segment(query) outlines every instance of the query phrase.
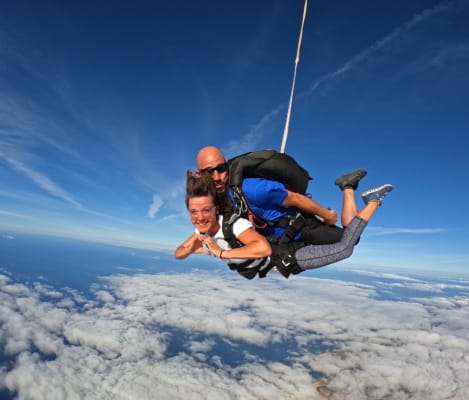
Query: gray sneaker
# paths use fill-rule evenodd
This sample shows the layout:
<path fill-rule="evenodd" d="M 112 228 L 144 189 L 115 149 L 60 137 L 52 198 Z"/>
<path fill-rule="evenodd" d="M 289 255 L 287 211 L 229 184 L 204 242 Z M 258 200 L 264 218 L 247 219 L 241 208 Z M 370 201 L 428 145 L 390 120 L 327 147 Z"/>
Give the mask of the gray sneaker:
<path fill-rule="evenodd" d="M 367 171 L 363 169 L 358 169 L 346 174 L 341 176 L 335 180 L 335 184 L 339 186 L 342 191 L 346 188 L 351 188 L 354 190 L 356 190 L 358 186 L 359 181 L 367 174 Z"/>
<path fill-rule="evenodd" d="M 390 184 L 385 184 L 383 185 L 373 189 L 371 189 L 363 193 L 361 196 L 366 206 L 370 201 L 377 201 L 379 206 L 380 206 L 386 195 L 393 190 L 393 186 Z"/>

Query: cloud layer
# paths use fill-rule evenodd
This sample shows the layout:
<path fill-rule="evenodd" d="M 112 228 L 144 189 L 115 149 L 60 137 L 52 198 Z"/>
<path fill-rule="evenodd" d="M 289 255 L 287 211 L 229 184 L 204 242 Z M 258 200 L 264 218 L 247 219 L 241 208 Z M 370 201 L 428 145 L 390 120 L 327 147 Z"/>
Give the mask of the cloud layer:
<path fill-rule="evenodd" d="M 458 288 L 458 296 L 445 296 L 442 285 L 398 276 L 375 276 L 377 285 L 301 277 L 284 281 L 273 275 L 266 280 L 245 281 L 236 275 L 195 271 L 183 274 L 133 275 L 108 276 L 93 288 L 95 297 L 89 300 L 70 288 L 60 291 L 40 283 L 26 285 L 13 282 L 5 275 L 0 275 L 0 344 L 6 360 L 0 370 L 0 387 L 17 392 L 19 399 L 87 398 L 92 399 L 156 398 L 187 399 L 316 399 L 369 398 L 418 399 L 467 398 L 469 394 L 469 282 L 457 282 L 452 289 Z M 377 291 L 392 291 L 395 286 L 438 293 L 438 297 L 414 297 L 398 301 L 385 300 Z"/>

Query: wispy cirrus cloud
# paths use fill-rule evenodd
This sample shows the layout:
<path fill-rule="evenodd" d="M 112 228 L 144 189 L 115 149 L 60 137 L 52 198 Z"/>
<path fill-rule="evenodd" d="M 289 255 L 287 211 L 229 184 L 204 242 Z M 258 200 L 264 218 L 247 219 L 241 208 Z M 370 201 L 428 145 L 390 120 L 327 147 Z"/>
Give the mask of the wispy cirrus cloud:
<path fill-rule="evenodd" d="M 402 228 L 380 227 L 375 227 L 371 226 L 366 229 L 368 233 L 374 235 L 383 235 L 406 234 L 422 235 L 433 234 L 438 234 L 443 233 L 448 231 L 443 228 Z"/>
<path fill-rule="evenodd" d="M 53 117 L 45 118 L 48 113 L 30 99 L 25 98 L 19 93 L 11 91 L 0 93 L 0 116 L 2 123 L 0 138 L 0 160 L 9 168 L 24 177 L 50 195 L 76 207 L 81 208 L 81 204 L 74 197 L 48 176 L 39 170 L 37 166 L 41 158 L 41 154 L 37 149 L 43 147 L 52 149 L 68 156 L 74 155 L 73 146 L 67 146 L 68 140 L 59 127 L 55 126 Z"/>
<path fill-rule="evenodd" d="M 363 62 L 376 52 L 384 48 L 389 44 L 397 39 L 405 33 L 410 31 L 417 26 L 432 17 L 438 14 L 454 10 L 467 5 L 468 0 L 454 0 L 452 1 L 442 2 L 415 15 L 411 19 L 395 29 L 384 37 L 378 40 L 363 50 L 356 54 L 336 69 L 322 76 L 310 85 L 308 89 L 297 94 L 297 97 L 306 97 L 310 96 L 319 88 L 326 83 L 342 76 Z M 229 143 L 226 149 L 227 154 L 234 155 L 251 150 L 256 147 L 266 131 L 265 127 L 269 123 L 273 122 L 281 112 L 285 112 L 287 103 L 285 102 L 263 116 L 258 123 L 254 124 L 248 132 L 238 141 Z"/>
<path fill-rule="evenodd" d="M 29 216 L 17 213 L 11 212 L 6 210 L 0 209 L 0 215 L 1 215 L 9 217 L 20 218 L 24 219 L 26 218 L 30 218 Z"/>
<path fill-rule="evenodd" d="M 285 108 L 285 104 L 281 104 L 271 111 L 263 116 L 260 121 L 259 121 L 250 128 L 249 132 L 242 136 L 242 137 L 235 140 L 231 140 L 223 149 L 224 153 L 228 159 L 236 155 L 251 151 L 255 148 L 266 132 L 272 131 L 269 126 L 275 122 L 284 110 Z"/>
<path fill-rule="evenodd" d="M 80 208 L 83 206 L 62 188 L 45 175 L 39 172 L 32 169 L 19 160 L 10 157 L 1 151 L 0 152 L 0 159 L 2 159 L 11 167 L 33 182 L 42 189 L 51 195 L 60 199 L 76 207 Z"/>
<path fill-rule="evenodd" d="M 446 12 L 456 8 L 461 4 L 461 0 L 454 0 L 456 1 L 442 2 L 433 7 L 429 8 L 414 16 L 408 21 L 395 29 L 383 38 L 375 42 L 365 49 L 355 55 L 349 60 L 343 64 L 336 70 L 326 74 L 314 82 L 307 91 L 301 93 L 301 96 L 308 96 L 317 90 L 320 86 L 326 82 L 334 79 L 344 74 L 356 66 L 364 61 L 370 56 L 377 51 L 380 50 L 403 34 L 411 30 L 429 18 L 440 13 Z"/>

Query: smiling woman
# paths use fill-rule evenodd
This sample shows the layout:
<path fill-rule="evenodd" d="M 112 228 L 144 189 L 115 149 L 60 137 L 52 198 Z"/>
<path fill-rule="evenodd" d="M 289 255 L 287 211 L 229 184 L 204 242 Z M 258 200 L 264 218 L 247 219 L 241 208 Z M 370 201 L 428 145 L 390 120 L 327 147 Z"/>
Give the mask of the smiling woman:
<path fill-rule="evenodd" d="M 236 221 L 233 226 L 233 233 L 241 247 L 233 248 L 226 239 L 222 228 L 223 224 L 223 212 L 226 206 L 224 201 L 216 194 L 215 186 L 209 174 L 198 176 L 188 170 L 186 186 L 186 204 L 191 221 L 196 231 L 175 250 L 175 257 L 182 260 L 192 254 L 203 254 L 212 255 L 226 261 L 231 268 L 236 270 L 242 275 L 250 279 L 254 278 L 258 272 L 267 267 L 271 253 L 271 248 L 266 238 L 257 232 L 248 220 L 241 218 Z"/>

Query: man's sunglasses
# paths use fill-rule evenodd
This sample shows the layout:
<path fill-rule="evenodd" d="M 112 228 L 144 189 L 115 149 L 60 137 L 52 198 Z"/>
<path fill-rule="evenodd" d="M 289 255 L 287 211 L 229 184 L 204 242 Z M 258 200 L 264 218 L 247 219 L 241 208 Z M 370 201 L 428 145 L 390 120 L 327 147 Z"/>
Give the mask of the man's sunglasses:
<path fill-rule="evenodd" d="M 200 174 L 209 173 L 207 174 L 213 175 L 214 172 L 223 173 L 227 171 L 228 170 L 228 166 L 227 163 L 222 163 L 214 167 L 210 167 L 202 169 L 199 170 Z"/>

